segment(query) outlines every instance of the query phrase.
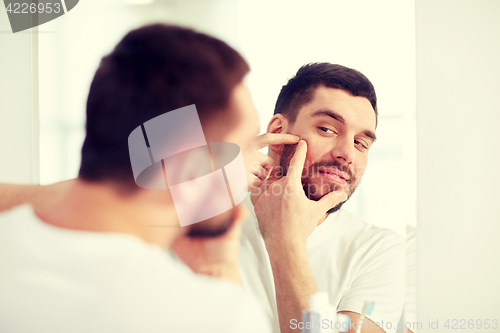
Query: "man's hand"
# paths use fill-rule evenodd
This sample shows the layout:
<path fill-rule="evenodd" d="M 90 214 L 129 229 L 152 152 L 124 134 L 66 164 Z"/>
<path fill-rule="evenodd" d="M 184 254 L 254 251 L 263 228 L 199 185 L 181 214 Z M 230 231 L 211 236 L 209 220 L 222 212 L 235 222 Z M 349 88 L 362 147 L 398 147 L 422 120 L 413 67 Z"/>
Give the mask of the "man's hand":
<path fill-rule="evenodd" d="M 347 193 L 342 189 L 331 192 L 318 201 L 314 201 L 307 198 L 302 187 L 301 178 L 306 157 L 307 149 L 307 143 L 301 140 L 292 159 L 286 176 L 271 184 L 266 190 L 257 200 L 255 204 L 255 212 L 258 219 L 261 232 L 267 247 L 271 246 L 274 247 L 288 248 L 290 244 L 297 244 L 305 247 L 307 239 L 317 225 L 325 216 L 328 210 L 343 201 L 347 200 Z"/>
<path fill-rule="evenodd" d="M 302 310 L 308 307 L 309 296 L 315 293 L 317 289 L 310 266 L 306 248 L 307 239 L 319 222 L 325 217 L 328 210 L 348 198 L 343 189 L 327 194 L 318 201 L 313 201 L 307 198 L 303 189 L 301 180 L 307 151 L 307 145 L 305 141 L 301 140 L 293 157 L 290 162 L 287 175 L 269 185 L 254 203 L 255 211 L 269 257 L 274 279 L 276 294 L 278 314 L 281 332 L 293 332 L 290 326 L 290 320 L 295 319 L 300 321 Z"/>
<path fill-rule="evenodd" d="M 276 165 L 274 159 L 267 155 L 256 150 L 249 172 L 249 179 L 248 183 L 249 189 L 258 189 Z M 267 146 L 272 145 L 295 144 L 299 141 L 299 137 L 291 134 L 271 133 L 266 133 L 256 137 L 256 149 L 259 150 Z"/>
<path fill-rule="evenodd" d="M 238 268 L 240 240 L 241 231 L 243 222 L 247 214 L 247 209 L 237 205 L 234 209 L 234 221 L 229 230 L 221 236 L 213 237 L 191 237 L 184 235 L 176 239 L 172 244 L 172 248 L 182 261 L 188 265 L 195 273 L 204 274 L 217 277 L 223 277 L 240 283 L 239 266 Z"/>

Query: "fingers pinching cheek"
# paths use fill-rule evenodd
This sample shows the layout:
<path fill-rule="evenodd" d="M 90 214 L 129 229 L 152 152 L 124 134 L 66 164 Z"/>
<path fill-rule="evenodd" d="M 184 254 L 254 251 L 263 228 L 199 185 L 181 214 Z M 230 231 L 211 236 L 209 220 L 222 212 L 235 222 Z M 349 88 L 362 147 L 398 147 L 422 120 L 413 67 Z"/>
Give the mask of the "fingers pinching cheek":
<path fill-rule="evenodd" d="M 258 188 L 262 186 L 262 180 L 256 177 L 252 180 L 252 181 L 250 185 L 251 188 Z"/>
<path fill-rule="evenodd" d="M 259 170 L 261 167 L 260 163 L 256 162 L 252 162 L 249 168 L 251 173 L 256 175 L 259 171 Z"/>
<path fill-rule="evenodd" d="M 304 140 L 300 140 L 297 147 L 295 152 L 290 162 L 289 168 L 287 173 L 290 178 L 296 181 L 300 182 L 306 157 L 307 149 L 307 145 Z"/>
<path fill-rule="evenodd" d="M 261 166 L 255 166 L 252 171 L 252 174 L 256 176 L 258 178 L 262 180 L 266 178 L 266 170 Z"/>

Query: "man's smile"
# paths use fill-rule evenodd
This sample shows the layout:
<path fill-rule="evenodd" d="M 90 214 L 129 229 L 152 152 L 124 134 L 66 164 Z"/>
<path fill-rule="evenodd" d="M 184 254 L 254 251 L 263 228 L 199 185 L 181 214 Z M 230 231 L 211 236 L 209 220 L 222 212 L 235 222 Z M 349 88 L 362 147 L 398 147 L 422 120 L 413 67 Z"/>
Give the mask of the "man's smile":
<path fill-rule="evenodd" d="M 347 174 L 341 171 L 336 168 L 323 168 L 325 167 L 318 169 L 318 173 L 323 177 L 332 182 L 342 185 L 344 185 L 349 182 L 349 178 L 350 178 Z"/>
<path fill-rule="evenodd" d="M 337 170 L 331 171 L 333 170 L 319 170 L 318 173 L 322 177 L 331 182 L 336 184 L 343 185 L 347 184 L 347 179 L 346 181 L 345 177 L 340 174 L 341 172 Z"/>

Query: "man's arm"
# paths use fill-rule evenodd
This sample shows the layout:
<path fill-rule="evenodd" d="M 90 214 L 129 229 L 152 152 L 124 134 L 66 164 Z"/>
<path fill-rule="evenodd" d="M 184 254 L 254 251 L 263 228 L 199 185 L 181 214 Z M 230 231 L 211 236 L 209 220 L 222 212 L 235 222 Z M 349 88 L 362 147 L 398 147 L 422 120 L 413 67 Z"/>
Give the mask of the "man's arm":
<path fill-rule="evenodd" d="M 317 288 L 312 274 L 306 249 L 304 245 L 293 244 L 273 246 L 271 243 L 266 246 L 268 251 L 274 279 L 278 312 L 279 322 L 282 333 L 297 331 L 292 329 L 290 324 L 292 319 L 296 319 L 300 323 L 302 310 L 308 308 L 309 296 L 317 292 Z"/>
<path fill-rule="evenodd" d="M 40 189 L 40 185 L 29 185 L 7 184 L 0 184 L 0 211 L 8 210 L 19 205 L 32 202 L 35 196 L 36 192 Z"/>
<path fill-rule="evenodd" d="M 69 180 L 45 186 L 35 185 L 3 184 L 0 184 L 0 212 L 10 209 L 23 204 L 31 204 L 38 210 L 50 209 L 51 204 L 57 201 L 75 180 Z"/>
<path fill-rule="evenodd" d="M 297 332 L 291 328 L 290 322 L 293 318 L 300 322 L 302 310 L 308 308 L 308 304 L 309 296 L 318 291 L 312 273 L 307 253 L 305 247 L 293 246 L 287 249 L 268 246 L 267 249 L 269 254 L 275 285 L 279 321 L 281 333 Z M 365 322 L 362 324 L 361 333 L 384 333 L 383 327 L 378 326 L 371 320 L 365 317 Z M 348 311 L 338 312 L 350 316 L 350 323 L 348 333 L 356 333 L 357 321 L 362 316 L 358 313 Z"/>
<path fill-rule="evenodd" d="M 326 215 L 326 211 L 340 202 L 346 200 L 347 196 L 344 191 L 331 192 L 318 201 L 309 200 L 302 189 L 301 178 L 307 151 L 307 143 L 301 140 L 292 159 L 286 176 L 268 186 L 265 192 L 261 194 L 255 203 L 255 211 L 270 260 L 274 278 L 280 328 L 282 333 L 295 332 L 290 326 L 290 320 L 295 319 L 300 322 L 302 310 L 308 307 L 309 296 L 314 294 L 317 290 L 310 266 L 306 249 L 307 239 L 318 224 Z"/>

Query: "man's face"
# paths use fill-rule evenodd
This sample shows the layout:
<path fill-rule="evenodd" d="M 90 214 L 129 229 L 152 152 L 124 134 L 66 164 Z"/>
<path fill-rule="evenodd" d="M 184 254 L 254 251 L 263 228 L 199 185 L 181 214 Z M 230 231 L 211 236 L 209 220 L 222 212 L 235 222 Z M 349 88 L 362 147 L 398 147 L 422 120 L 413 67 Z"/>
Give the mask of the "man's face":
<path fill-rule="evenodd" d="M 307 141 L 308 147 L 302 182 L 305 193 L 311 200 L 318 200 L 329 192 L 336 191 L 344 191 L 350 197 L 359 183 L 367 165 L 368 152 L 375 138 L 376 116 L 369 100 L 363 97 L 356 97 L 345 91 L 338 89 L 319 86 L 314 91 L 312 100 L 300 109 L 294 124 L 289 124 L 287 132 L 298 136 Z M 285 145 L 281 155 L 280 164 L 283 170 L 286 170 L 295 151 L 296 145 Z M 343 202 L 330 210 L 330 212 L 338 210 Z"/>
<path fill-rule="evenodd" d="M 250 93 L 243 83 L 239 83 L 233 90 L 228 111 L 234 115 L 235 126 L 226 126 L 224 113 L 217 115 L 218 119 L 214 121 L 208 126 L 204 130 L 207 141 L 211 142 L 215 142 L 219 141 L 235 143 L 241 148 L 246 170 L 250 170 L 250 164 L 257 150 L 255 146 L 255 138 L 259 131 L 258 114 L 253 104 Z M 233 222 L 233 209 L 209 219 L 190 226 L 189 235 L 194 236 L 212 237 L 220 235 L 226 232 Z"/>

